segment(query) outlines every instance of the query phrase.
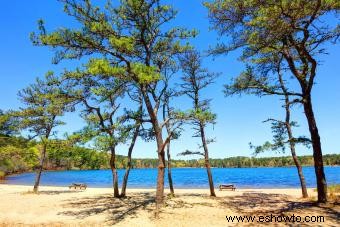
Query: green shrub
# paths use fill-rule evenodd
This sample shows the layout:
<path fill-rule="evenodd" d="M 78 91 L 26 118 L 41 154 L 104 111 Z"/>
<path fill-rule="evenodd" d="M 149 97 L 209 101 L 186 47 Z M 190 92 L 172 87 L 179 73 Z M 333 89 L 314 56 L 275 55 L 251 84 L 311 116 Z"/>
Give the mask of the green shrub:
<path fill-rule="evenodd" d="M 5 172 L 1 171 L 0 172 L 0 180 L 4 180 L 5 178 Z"/>
<path fill-rule="evenodd" d="M 22 172 L 30 170 L 34 166 L 38 164 L 38 159 L 36 149 L 32 148 L 24 148 L 18 147 L 11 145 L 6 145 L 8 146 L 1 147 L 0 158 L 0 171 L 2 171 L 8 174 L 19 172 Z"/>

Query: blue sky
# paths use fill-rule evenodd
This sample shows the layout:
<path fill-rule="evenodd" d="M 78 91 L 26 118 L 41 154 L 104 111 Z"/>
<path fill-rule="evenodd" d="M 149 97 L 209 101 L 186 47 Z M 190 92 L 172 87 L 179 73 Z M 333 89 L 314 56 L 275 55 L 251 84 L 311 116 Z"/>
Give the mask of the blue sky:
<path fill-rule="evenodd" d="M 49 30 L 55 29 L 59 27 L 76 27 L 74 21 L 63 13 L 63 6 L 55 0 L 32 0 L 28 1 L 16 0 L 2 2 L 0 10 L 1 31 L 0 42 L 0 98 L 0 109 L 17 109 L 20 105 L 16 95 L 18 91 L 34 81 L 35 77 L 42 77 L 49 69 L 57 73 L 66 68 L 78 66 L 80 62 L 74 61 L 68 61 L 55 66 L 50 63 L 53 55 L 53 51 L 45 47 L 35 47 L 30 43 L 29 34 L 37 29 L 37 20 L 43 17 Z M 216 57 L 215 59 L 206 59 L 204 63 L 211 71 L 222 73 L 218 81 L 204 92 L 204 97 L 213 98 L 212 109 L 218 115 L 217 124 L 213 127 L 208 128 L 208 133 L 211 137 L 216 138 L 217 142 L 210 145 L 210 153 L 212 158 L 222 158 L 234 156 L 250 156 L 253 152 L 249 149 L 248 142 L 259 145 L 271 138 L 270 125 L 261 122 L 270 117 L 283 117 L 283 111 L 280 100 L 275 97 L 266 97 L 260 98 L 251 96 L 233 97 L 225 98 L 222 92 L 223 84 L 230 82 L 231 78 L 238 75 L 245 66 L 237 60 L 241 52 L 237 51 L 227 56 Z M 318 69 L 316 83 L 313 93 L 313 103 L 321 137 L 324 154 L 331 153 L 340 153 L 340 147 L 338 143 L 340 136 L 340 63 L 340 45 L 326 45 L 328 55 L 320 56 L 321 64 Z M 209 46 L 217 42 L 217 37 L 215 31 L 209 31 L 209 23 L 207 17 L 207 10 L 196 0 L 176 1 L 167 0 L 179 10 L 177 19 L 173 22 L 173 26 L 181 26 L 198 29 L 201 34 L 191 43 L 201 50 L 207 50 Z M 195 150 L 199 141 L 191 138 L 192 132 L 189 125 L 180 140 L 173 142 L 173 157 L 178 153 L 186 149 Z M 146 143 L 139 141 L 136 146 L 134 157 L 156 157 L 155 143 Z M 60 133 L 73 131 L 81 128 L 83 124 L 81 119 L 75 114 L 67 114 L 65 118 L 67 125 L 59 129 Z M 308 135 L 308 130 L 302 108 L 295 108 L 293 112 L 294 120 L 299 121 L 300 127 L 294 131 L 296 135 Z M 298 154 L 312 154 L 311 150 L 299 147 Z M 117 151 L 121 154 L 126 154 L 126 147 L 122 146 Z M 190 102 L 183 102 L 181 106 L 190 107 Z M 269 156 L 276 154 L 269 152 L 262 155 Z"/>

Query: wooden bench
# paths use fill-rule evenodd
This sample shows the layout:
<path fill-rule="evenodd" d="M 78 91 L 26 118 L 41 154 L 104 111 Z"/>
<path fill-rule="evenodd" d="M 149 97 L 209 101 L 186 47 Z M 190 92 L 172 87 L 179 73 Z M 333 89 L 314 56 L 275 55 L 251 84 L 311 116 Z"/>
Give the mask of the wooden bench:
<path fill-rule="evenodd" d="M 232 184 L 221 184 L 223 185 L 219 185 L 219 189 L 220 191 L 225 190 L 223 189 L 235 191 L 236 189 L 236 187 Z"/>
<path fill-rule="evenodd" d="M 80 189 L 86 190 L 87 186 L 86 184 L 80 183 L 74 183 L 70 185 L 69 188 L 69 189 L 73 189 L 71 188 L 75 189 L 79 188 Z"/>

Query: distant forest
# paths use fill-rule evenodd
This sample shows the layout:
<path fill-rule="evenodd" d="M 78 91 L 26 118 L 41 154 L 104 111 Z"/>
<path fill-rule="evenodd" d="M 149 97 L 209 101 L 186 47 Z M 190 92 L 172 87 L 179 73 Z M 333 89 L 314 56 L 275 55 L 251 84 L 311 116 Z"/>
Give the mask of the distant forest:
<path fill-rule="evenodd" d="M 61 170 L 84 169 L 109 169 L 110 154 L 107 152 L 101 152 L 91 149 L 78 146 L 67 146 L 64 141 L 54 141 L 47 151 L 47 159 L 45 163 L 44 169 L 49 170 Z M 0 172 L 5 175 L 10 174 L 31 171 L 35 170 L 39 164 L 39 144 L 33 141 L 29 141 L 21 137 L 8 137 L 2 136 L 0 139 Z M 221 159 L 210 159 L 211 166 L 220 168 L 233 167 L 272 167 L 295 166 L 291 156 L 283 157 L 268 157 L 264 158 L 248 157 L 233 157 Z M 132 168 L 157 168 L 158 163 L 158 159 L 138 158 L 132 159 Z M 204 159 L 178 160 L 172 161 L 172 168 L 191 167 L 204 167 Z M 329 166 L 340 165 L 340 154 L 323 155 L 324 164 Z M 118 169 L 126 168 L 127 164 L 127 156 L 118 155 L 116 165 Z M 307 166 L 313 166 L 313 157 L 311 156 L 300 156 L 298 157 L 302 165 Z"/>

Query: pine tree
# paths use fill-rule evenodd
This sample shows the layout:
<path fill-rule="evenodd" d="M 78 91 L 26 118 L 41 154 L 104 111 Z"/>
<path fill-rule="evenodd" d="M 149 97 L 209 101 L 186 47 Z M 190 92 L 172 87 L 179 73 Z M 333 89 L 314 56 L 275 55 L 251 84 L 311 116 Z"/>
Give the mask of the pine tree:
<path fill-rule="evenodd" d="M 312 143 L 313 151 L 315 172 L 317 181 L 318 201 L 322 203 L 327 201 L 327 185 L 323 165 L 323 158 L 320 137 L 312 104 L 312 91 L 315 81 L 318 63 L 317 58 L 320 54 L 324 53 L 323 44 L 332 41 L 336 41 L 340 34 L 339 25 L 334 26 L 325 23 L 324 18 L 334 12 L 337 13 L 340 6 L 339 0 L 331 0 L 327 1 L 321 0 L 264 1 L 258 0 L 216 0 L 205 4 L 209 10 L 209 15 L 213 28 L 217 30 L 221 36 L 227 35 L 231 38 L 229 44 L 221 43 L 211 52 L 214 54 L 224 54 L 237 49 L 242 48 L 243 52 L 241 59 L 254 64 L 263 66 L 272 55 L 282 55 L 284 60 L 285 65 L 290 71 L 295 81 L 300 85 L 301 101 L 308 124 Z"/>

